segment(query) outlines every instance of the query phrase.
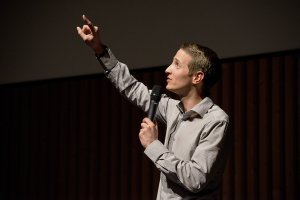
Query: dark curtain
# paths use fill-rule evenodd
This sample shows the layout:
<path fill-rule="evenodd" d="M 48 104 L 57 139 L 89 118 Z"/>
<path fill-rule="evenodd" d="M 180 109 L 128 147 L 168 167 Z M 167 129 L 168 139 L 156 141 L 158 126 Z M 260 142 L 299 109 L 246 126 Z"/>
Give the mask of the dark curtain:
<path fill-rule="evenodd" d="M 0 199 L 45 200 L 94 200 L 98 199 L 127 200 L 155 199 L 159 178 L 159 172 L 144 154 L 138 138 L 140 123 L 145 114 L 141 112 L 121 96 L 103 75 L 103 74 L 88 76 L 3 85 L 0 88 Z M 234 136 L 232 152 L 227 164 L 222 184 L 220 199 L 254 199 L 299 199 L 299 166 L 300 162 L 299 133 L 299 83 L 300 50 L 228 59 L 222 60 L 223 78 L 212 90 L 212 99 L 230 115 L 231 125 L 229 132 Z M 155 84 L 165 85 L 164 67 L 143 70 L 133 70 L 132 74 L 150 88 Z M 160 127 L 160 140 L 164 139 L 164 127 Z"/>

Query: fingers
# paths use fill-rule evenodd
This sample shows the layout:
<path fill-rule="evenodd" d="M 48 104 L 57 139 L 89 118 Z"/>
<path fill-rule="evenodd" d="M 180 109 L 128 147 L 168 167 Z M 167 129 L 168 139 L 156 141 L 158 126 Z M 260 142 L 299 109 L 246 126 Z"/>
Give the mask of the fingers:
<path fill-rule="evenodd" d="M 152 121 L 148 118 L 147 117 L 143 119 L 143 123 L 144 122 L 150 125 L 155 125 L 153 121 Z"/>
<path fill-rule="evenodd" d="M 153 129 L 157 128 L 157 124 L 153 122 L 148 118 L 144 118 L 142 121 L 141 125 L 141 129 Z"/>
<path fill-rule="evenodd" d="M 82 25 L 84 26 L 82 28 L 78 27 L 76 27 L 77 29 L 78 35 L 84 40 L 88 40 L 95 36 L 90 29 L 90 27 L 86 25 Z M 96 27 L 96 32 L 98 29 L 98 27 Z"/>
<path fill-rule="evenodd" d="M 156 126 L 155 125 L 149 118 L 144 118 L 142 121 L 141 126 L 143 128 Z"/>
<path fill-rule="evenodd" d="M 84 31 L 84 30 L 79 27 L 77 27 L 77 31 L 79 36 L 84 40 L 86 40 L 87 36 L 87 35 Z"/>
<path fill-rule="evenodd" d="M 92 32 L 93 33 L 95 33 L 97 31 L 98 27 L 95 27 L 89 19 L 84 15 L 82 16 L 84 23 L 84 24 L 88 25 L 90 29 Z"/>
<path fill-rule="evenodd" d="M 142 145 L 145 148 L 154 141 L 158 139 L 158 134 L 157 125 L 154 123 L 148 118 L 144 118 L 141 124 L 141 128 L 139 134 L 139 138 Z"/>
<path fill-rule="evenodd" d="M 80 36 L 82 36 L 83 33 L 81 28 L 80 27 L 76 27 L 77 31 Z"/>
<path fill-rule="evenodd" d="M 77 31 L 79 36 L 83 39 L 85 38 L 85 35 L 80 27 L 77 27 Z"/>
<path fill-rule="evenodd" d="M 84 24 L 89 25 L 87 24 L 92 24 L 90 20 L 84 15 L 82 15 L 82 18 L 84 22 Z"/>

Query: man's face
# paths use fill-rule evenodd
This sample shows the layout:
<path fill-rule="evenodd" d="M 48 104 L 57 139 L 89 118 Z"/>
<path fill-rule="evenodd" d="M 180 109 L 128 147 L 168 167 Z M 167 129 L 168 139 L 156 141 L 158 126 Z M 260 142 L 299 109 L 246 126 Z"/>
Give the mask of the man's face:
<path fill-rule="evenodd" d="M 179 49 L 173 59 L 173 61 L 171 65 L 165 70 L 167 77 L 167 84 L 166 89 L 180 96 L 185 96 L 189 92 L 192 85 L 192 75 L 189 75 L 189 70 L 188 65 L 192 58 L 191 56 L 187 54 L 184 50 L 180 49 Z"/>

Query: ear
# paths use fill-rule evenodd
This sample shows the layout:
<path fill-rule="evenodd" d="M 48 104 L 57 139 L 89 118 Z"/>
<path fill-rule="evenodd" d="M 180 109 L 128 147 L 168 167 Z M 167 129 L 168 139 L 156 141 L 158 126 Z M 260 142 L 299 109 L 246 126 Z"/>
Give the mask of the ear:
<path fill-rule="evenodd" d="M 194 84 L 198 84 L 204 80 L 204 73 L 201 71 L 197 71 L 199 72 L 194 73 L 193 78 L 193 82 Z"/>

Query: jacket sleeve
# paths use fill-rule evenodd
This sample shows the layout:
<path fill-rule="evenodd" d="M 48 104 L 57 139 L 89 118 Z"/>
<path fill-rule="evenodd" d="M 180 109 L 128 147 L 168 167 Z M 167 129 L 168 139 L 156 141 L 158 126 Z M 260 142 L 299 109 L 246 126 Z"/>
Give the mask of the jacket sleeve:
<path fill-rule="evenodd" d="M 106 76 L 112 83 L 117 90 L 127 99 L 132 103 L 137 106 L 143 111 L 147 113 L 149 109 L 150 103 L 150 98 L 151 90 L 149 90 L 147 86 L 142 83 L 138 81 L 131 75 L 127 65 L 123 63 L 118 61 L 110 49 L 107 49 L 106 53 L 100 59 L 100 63 L 104 69 L 108 70 L 108 74 L 106 71 Z M 167 103 L 168 99 L 164 96 L 161 100 L 158 107 L 156 115 L 159 119 L 164 121 L 164 113 L 165 109 L 164 108 Z"/>

